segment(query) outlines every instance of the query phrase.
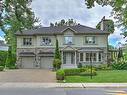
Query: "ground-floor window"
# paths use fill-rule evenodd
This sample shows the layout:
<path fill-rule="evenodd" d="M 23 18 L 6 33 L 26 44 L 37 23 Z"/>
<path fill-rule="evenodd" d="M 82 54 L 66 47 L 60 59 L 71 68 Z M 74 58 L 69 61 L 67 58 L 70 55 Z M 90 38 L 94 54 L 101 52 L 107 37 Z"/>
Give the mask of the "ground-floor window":
<path fill-rule="evenodd" d="M 97 57 L 97 54 L 95 53 L 86 53 L 86 61 L 96 61 Z"/>
<path fill-rule="evenodd" d="M 99 52 L 99 62 L 102 61 L 102 53 Z"/>
<path fill-rule="evenodd" d="M 80 53 L 80 61 L 83 61 L 83 53 Z"/>
<path fill-rule="evenodd" d="M 100 52 L 91 52 L 93 53 L 89 52 L 84 52 L 83 54 L 83 52 L 79 54 L 79 58 L 80 62 L 84 62 L 82 61 L 86 62 L 90 62 L 91 60 L 95 62 L 99 61 L 100 63 L 102 60 L 102 53 Z"/>

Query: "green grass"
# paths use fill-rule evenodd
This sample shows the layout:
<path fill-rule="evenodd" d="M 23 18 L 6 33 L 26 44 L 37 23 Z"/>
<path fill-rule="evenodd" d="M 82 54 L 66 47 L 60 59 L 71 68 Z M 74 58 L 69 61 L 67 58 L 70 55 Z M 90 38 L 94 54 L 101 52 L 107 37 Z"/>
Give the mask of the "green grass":
<path fill-rule="evenodd" d="M 97 71 L 97 75 L 92 77 L 94 78 L 92 79 L 91 80 L 90 76 L 66 76 L 65 79 L 68 84 L 69 82 L 72 83 L 76 83 L 81 82 L 79 83 L 84 82 L 92 82 L 90 83 L 95 82 L 100 83 L 104 83 L 108 82 L 109 83 L 113 82 L 114 83 L 123 82 L 127 82 L 127 70 L 110 70 L 112 71 L 108 70 L 110 71 Z"/>

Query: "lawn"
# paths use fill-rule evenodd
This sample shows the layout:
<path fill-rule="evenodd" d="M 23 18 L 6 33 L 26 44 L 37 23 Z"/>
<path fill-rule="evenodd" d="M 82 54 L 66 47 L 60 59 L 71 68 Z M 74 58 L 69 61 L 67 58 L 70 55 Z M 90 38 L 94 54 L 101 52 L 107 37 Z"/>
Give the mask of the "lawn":
<path fill-rule="evenodd" d="M 115 83 L 122 82 L 127 82 L 127 70 L 110 70 L 112 71 L 108 70 L 110 71 L 97 71 L 97 75 L 92 77 L 94 78 L 92 79 L 91 80 L 90 76 L 66 76 L 65 79 L 68 84 L 69 82 L 71 83 L 75 83 L 78 82 L 76 83 L 81 82 L 93 82 L 102 83 L 109 82 L 107 83 L 114 82 L 114 83 L 117 82 Z"/>

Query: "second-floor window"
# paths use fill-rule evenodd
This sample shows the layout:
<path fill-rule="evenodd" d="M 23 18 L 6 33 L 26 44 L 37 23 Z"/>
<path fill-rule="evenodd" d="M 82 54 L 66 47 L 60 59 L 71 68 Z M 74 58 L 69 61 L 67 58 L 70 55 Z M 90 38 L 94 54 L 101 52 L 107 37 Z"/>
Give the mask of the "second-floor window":
<path fill-rule="evenodd" d="M 85 43 L 88 44 L 95 44 L 96 43 L 95 38 L 95 36 L 88 36 L 90 37 L 85 37 Z"/>
<path fill-rule="evenodd" d="M 23 45 L 32 45 L 32 38 L 23 38 Z"/>
<path fill-rule="evenodd" d="M 73 40 L 72 36 L 65 36 L 64 39 L 64 44 L 68 44 L 67 45 L 74 43 L 73 42 L 72 40 Z"/>
<path fill-rule="evenodd" d="M 51 39 L 48 37 L 42 37 L 42 44 L 40 45 L 51 45 Z"/>

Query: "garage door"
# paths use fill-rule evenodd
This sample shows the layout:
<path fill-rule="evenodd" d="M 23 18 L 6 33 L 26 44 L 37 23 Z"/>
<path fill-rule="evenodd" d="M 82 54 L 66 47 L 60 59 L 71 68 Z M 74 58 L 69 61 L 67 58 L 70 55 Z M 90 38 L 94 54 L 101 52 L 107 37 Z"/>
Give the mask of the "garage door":
<path fill-rule="evenodd" d="M 30 69 L 34 68 L 34 57 L 22 57 L 22 68 L 26 69 Z"/>
<path fill-rule="evenodd" d="M 52 65 L 53 61 L 53 57 L 41 57 L 41 68 L 47 69 L 51 69 L 53 66 Z"/>

